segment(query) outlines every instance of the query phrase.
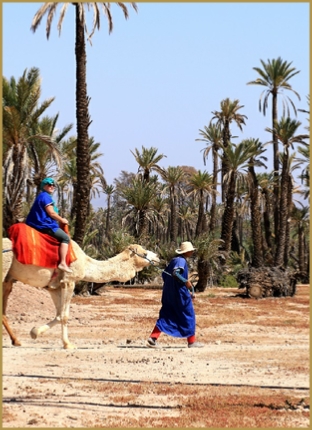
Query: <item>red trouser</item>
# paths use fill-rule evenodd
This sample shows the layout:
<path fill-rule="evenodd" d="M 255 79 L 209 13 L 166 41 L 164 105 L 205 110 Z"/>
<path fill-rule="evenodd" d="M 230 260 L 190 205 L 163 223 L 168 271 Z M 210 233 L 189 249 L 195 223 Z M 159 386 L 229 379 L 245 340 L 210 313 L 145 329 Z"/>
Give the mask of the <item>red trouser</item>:
<path fill-rule="evenodd" d="M 150 336 L 151 338 L 158 339 L 161 333 L 161 329 L 160 331 L 159 329 L 155 324 L 155 326 Z M 195 341 L 195 334 L 187 338 L 188 343 L 194 343 Z"/>

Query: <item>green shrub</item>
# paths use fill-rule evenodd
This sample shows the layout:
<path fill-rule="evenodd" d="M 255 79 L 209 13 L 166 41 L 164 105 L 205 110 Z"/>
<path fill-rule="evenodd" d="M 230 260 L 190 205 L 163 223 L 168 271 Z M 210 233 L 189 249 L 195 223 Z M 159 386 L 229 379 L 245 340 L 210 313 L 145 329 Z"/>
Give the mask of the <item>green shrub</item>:
<path fill-rule="evenodd" d="M 226 288 L 238 288 L 238 283 L 236 279 L 233 275 L 221 275 L 218 282 L 219 286 Z"/>

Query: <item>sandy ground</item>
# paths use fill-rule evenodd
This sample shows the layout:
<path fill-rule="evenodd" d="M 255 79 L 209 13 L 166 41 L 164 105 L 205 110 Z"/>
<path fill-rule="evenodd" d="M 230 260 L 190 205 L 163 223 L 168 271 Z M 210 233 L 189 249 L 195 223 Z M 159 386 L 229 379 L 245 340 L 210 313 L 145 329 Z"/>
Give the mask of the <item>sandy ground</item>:
<path fill-rule="evenodd" d="M 153 349 L 146 347 L 146 340 L 157 318 L 160 306 L 161 290 L 109 286 L 101 289 L 99 296 L 73 297 L 69 325 L 69 338 L 78 347 L 73 350 L 62 350 L 60 326 L 56 326 L 37 340 L 32 340 L 29 333 L 33 326 L 41 325 L 54 318 L 54 306 L 47 291 L 16 283 L 9 299 L 7 315 L 15 332 L 22 343 L 22 347 L 13 347 L 7 334 L 3 332 L 2 347 L 3 428 L 48 427 L 54 428 L 75 427 L 240 427 L 309 427 L 309 286 L 298 286 L 295 297 L 256 300 L 243 298 L 241 290 L 210 288 L 196 296 L 194 303 L 197 319 L 197 340 L 205 344 L 201 349 L 187 348 L 186 340 L 173 338 L 162 334 L 159 341 L 161 348 Z"/>

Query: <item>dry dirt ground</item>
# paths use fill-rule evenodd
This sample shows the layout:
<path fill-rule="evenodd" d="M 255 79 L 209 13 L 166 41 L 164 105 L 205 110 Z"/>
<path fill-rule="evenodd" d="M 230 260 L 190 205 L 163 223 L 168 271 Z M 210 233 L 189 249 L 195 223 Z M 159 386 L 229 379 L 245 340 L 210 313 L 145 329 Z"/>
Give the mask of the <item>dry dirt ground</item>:
<path fill-rule="evenodd" d="M 4 332 L 2 338 L 2 390 L 3 397 L 2 428 L 48 427 L 53 428 L 171 427 L 258 428 L 309 428 L 309 300 L 310 286 L 297 286 L 296 296 L 283 298 L 247 299 L 239 295 L 245 291 L 234 289 L 210 288 L 196 296 L 194 303 L 197 319 L 197 339 L 206 345 L 199 349 L 186 348 L 186 339 L 177 339 L 162 334 L 159 341 L 161 348 L 151 349 L 146 346 L 146 340 L 157 318 L 160 306 L 161 290 L 107 286 L 101 289 L 101 296 L 74 297 L 72 301 L 69 328 L 69 338 L 78 348 L 74 350 L 62 350 L 60 326 L 55 327 L 37 340 L 32 340 L 29 335 L 31 329 L 54 318 L 54 306 L 48 293 L 16 282 L 9 300 L 7 315 L 22 344 L 20 348 L 11 346 L 9 336 Z"/>

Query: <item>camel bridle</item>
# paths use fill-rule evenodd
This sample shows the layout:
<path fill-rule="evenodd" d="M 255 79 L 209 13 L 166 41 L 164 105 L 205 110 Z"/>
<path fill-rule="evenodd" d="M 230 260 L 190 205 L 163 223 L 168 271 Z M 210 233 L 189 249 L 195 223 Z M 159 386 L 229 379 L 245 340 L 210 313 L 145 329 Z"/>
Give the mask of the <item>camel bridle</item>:
<path fill-rule="evenodd" d="M 140 254 L 136 251 L 137 250 L 133 248 L 129 248 L 132 253 L 133 251 L 133 253 L 141 258 L 145 259 L 146 260 L 151 264 L 154 266 L 155 266 L 155 265 L 154 261 L 147 258 L 146 255 L 142 254 Z"/>
<path fill-rule="evenodd" d="M 157 269 L 162 271 L 162 273 L 164 273 L 172 277 L 174 276 L 168 272 L 157 267 L 154 262 L 146 257 L 146 255 L 139 254 L 135 249 L 131 248 L 129 248 L 132 252 L 138 256 L 147 260 L 152 265 L 157 268 Z M 195 291 L 193 283 L 191 281 L 192 287 L 192 294 L 191 292 L 192 298 L 195 298 Z"/>

